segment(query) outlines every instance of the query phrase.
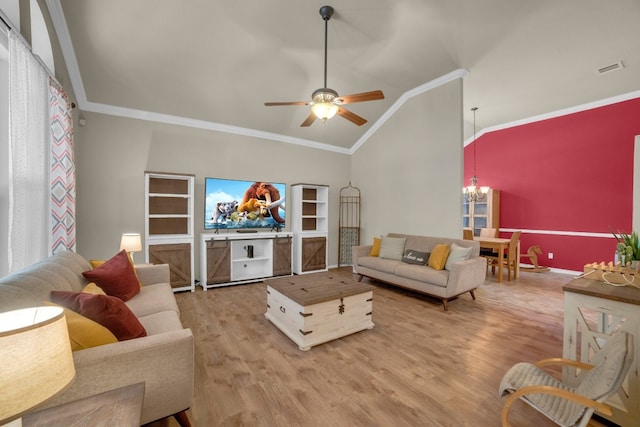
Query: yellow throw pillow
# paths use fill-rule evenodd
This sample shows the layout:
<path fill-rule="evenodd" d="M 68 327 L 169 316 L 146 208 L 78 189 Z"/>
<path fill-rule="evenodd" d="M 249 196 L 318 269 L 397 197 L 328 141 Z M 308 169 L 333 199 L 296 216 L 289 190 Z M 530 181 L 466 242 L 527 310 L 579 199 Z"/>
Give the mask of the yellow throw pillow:
<path fill-rule="evenodd" d="M 105 263 L 105 260 L 89 260 L 91 267 L 94 269 L 99 267 Z"/>
<path fill-rule="evenodd" d="M 450 250 L 449 245 L 445 244 L 437 244 L 432 250 L 428 262 L 428 266 L 436 270 L 443 270 L 445 266 Z"/>
<path fill-rule="evenodd" d="M 92 283 L 87 284 L 82 290 L 83 293 L 87 293 L 97 295 L 106 295 L 105 291 L 101 288 L 95 283 L 91 282 Z"/>
<path fill-rule="evenodd" d="M 94 321 L 86 317 L 67 308 L 59 306 L 63 308 L 66 319 L 67 325 L 72 351 L 80 350 L 107 344 L 118 342 L 118 340 L 114 334 L 105 327 Z M 46 301 L 45 305 L 57 306 L 59 305 Z"/>
<path fill-rule="evenodd" d="M 369 256 L 376 257 L 378 257 L 380 253 L 381 242 L 381 238 L 374 238 L 372 247 Z"/>

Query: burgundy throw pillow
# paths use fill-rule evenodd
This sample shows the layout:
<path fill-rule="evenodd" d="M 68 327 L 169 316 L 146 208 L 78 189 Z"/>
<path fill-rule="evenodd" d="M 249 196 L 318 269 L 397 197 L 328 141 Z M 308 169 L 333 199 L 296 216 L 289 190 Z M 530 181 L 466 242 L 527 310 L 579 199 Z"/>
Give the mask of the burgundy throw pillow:
<path fill-rule="evenodd" d="M 86 271 L 82 273 L 85 278 L 91 282 L 95 282 L 98 286 L 104 290 L 107 295 L 118 297 L 123 301 L 127 301 L 140 292 L 140 283 L 130 259 L 124 249 L 100 266 L 92 270 Z"/>
<path fill-rule="evenodd" d="M 146 336 L 147 334 L 145 329 L 133 313 L 126 305 L 123 301 L 116 297 L 105 295 L 97 295 L 79 292 L 63 291 L 50 291 L 51 301 L 74 311 L 100 324 L 108 329 L 114 334 L 119 341 L 122 341 Z"/>

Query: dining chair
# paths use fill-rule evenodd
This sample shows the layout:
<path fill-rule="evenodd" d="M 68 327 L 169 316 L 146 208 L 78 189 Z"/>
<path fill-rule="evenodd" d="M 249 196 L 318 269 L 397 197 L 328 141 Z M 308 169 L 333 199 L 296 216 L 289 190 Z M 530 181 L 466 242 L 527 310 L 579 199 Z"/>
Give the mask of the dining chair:
<path fill-rule="evenodd" d="M 473 230 L 469 229 L 463 229 L 463 239 L 466 240 L 473 240 Z"/>
<path fill-rule="evenodd" d="M 511 271 L 513 270 L 514 279 L 517 278 L 516 274 L 519 261 L 519 253 L 518 248 L 521 231 L 514 231 L 511 237 L 507 249 L 507 253 L 506 266 L 508 271 L 507 280 L 511 280 Z M 495 274 L 495 267 L 504 268 L 506 265 L 499 265 L 503 260 L 499 253 L 490 255 L 484 254 L 484 256 L 488 258 L 487 268 L 491 267 L 492 271 L 492 274 Z"/>
<path fill-rule="evenodd" d="M 559 358 L 544 359 L 532 364 L 524 362 L 518 363 L 509 369 L 502 378 L 498 393 L 499 397 L 506 397 L 501 414 L 502 427 L 509 427 L 509 411 L 515 400 L 520 399 L 560 426 L 587 426 L 595 411 L 605 415 L 612 415 L 612 408 L 605 403 L 608 398 L 617 393 L 624 383 L 634 358 L 633 345 L 633 336 L 624 330 L 608 339 L 589 363 Z M 542 368 L 551 365 L 558 365 L 580 369 L 577 379 L 578 384 L 568 384 L 547 373 Z"/>
<path fill-rule="evenodd" d="M 490 237 L 494 238 L 498 237 L 498 229 L 496 228 L 481 228 L 480 231 L 480 237 Z M 482 249 L 481 247 L 480 251 L 480 255 L 483 256 L 497 257 L 497 252 L 492 249 Z M 489 267 L 490 263 L 488 263 Z"/>
<path fill-rule="evenodd" d="M 498 229 L 496 228 L 481 228 L 480 231 L 480 236 L 483 237 L 498 237 Z"/>

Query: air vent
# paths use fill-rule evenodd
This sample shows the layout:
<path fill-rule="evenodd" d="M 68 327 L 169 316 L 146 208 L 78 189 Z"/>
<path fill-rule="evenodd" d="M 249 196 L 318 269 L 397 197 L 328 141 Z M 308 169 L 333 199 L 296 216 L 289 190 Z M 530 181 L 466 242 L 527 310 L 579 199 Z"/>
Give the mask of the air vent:
<path fill-rule="evenodd" d="M 605 74 L 614 71 L 619 70 L 624 68 L 624 65 L 622 61 L 617 62 L 600 68 L 596 70 L 598 74 Z"/>

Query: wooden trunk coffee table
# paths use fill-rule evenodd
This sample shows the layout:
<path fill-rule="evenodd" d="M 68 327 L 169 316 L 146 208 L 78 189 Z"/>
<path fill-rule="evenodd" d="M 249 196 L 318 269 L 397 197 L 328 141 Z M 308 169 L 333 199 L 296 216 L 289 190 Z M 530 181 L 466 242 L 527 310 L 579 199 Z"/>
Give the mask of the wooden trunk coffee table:
<path fill-rule="evenodd" d="M 308 350 L 313 346 L 357 332 L 374 327 L 372 316 L 373 286 L 363 284 L 329 272 L 322 272 L 267 280 L 267 310 L 264 316 L 283 332 L 304 351 Z"/>

